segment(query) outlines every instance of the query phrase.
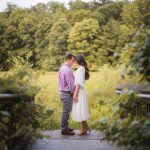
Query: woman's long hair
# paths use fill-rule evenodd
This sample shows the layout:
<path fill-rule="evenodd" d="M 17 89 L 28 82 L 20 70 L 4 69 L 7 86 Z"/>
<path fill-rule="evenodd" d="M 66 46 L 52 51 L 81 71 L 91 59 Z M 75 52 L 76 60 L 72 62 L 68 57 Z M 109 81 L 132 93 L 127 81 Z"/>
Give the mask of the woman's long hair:
<path fill-rule="evenodd" d="M 86 60 L 84 59 L 83 55 L 79 54 L 78 54 L 75 56 L 75 60 L 79 65 L 84 66 L 85 70 L 85 80 L 88 80 L 90 76 L 89 73 L 89 71 Z"/>

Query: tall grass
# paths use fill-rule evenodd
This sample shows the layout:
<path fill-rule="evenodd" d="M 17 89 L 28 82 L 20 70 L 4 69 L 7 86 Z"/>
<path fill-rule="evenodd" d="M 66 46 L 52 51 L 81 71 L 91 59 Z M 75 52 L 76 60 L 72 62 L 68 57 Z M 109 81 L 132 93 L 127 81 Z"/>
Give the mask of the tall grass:
<path fill-rule="evenodd" d="M 90 78 L 86 83 L 86 87 L 88 94 L 88 99 L 90 115 L 90 119 L 88 121 L 89 125 L 93 127 L 92 128 L 96 129 L 98 126 L 100 118 L 105 116 L 112 117 L 113 113 L 115 109 L 115 101 L 116 101 L 118 97 L 116 93 L 115 92 L 115 87 L 117 84 L 126 83 L 138 83 L 140 80 L 140 76 L 129 77 L 127 76 L 123 79 L 120 74 L 121 74 L 121 69 L 119 68 L 115 68 L 104 65 L 104 66 L 100 68 L 99 72 L 91 72 L 90 74 Z M 38 81 L 37 79 L 33 81 L 35 85 L 39 86 L 42 88 L 41 89 L 37 94 L 35 98 L 36 99 L 36 103 L 40 103 L 41 105 L 45 105 L 47 110 L 53 110 L 53 115 L 47 119 L 43 123 L 43 128 L 46 129 L 58 129 L 60 126 L 60 120 L 62 107 L 61 106 L 61 102 L 59 96 L 57 82 L 58 84 L 57 77 L 57 72 L 49 72 L 43 73 L 39 72 L 35 74 L 38 75 Z M 75 128 L 79 128 L 79 124 L 75 122 L 73 122 L 70 117 L 70 126 L 74 127 Z"/>
<path fill-rule="evenodd" d="M 118 97 L 116 93 L 115 92 L 115 87 L 117 84 L 126 83 L 137 83 L 140 81 L 140 77 L 141 76 L 137 75 L 131 77 L 127 76 L 124 78 L 121 77 L 121 68 L 114 68 L 107 65 L 104 65 L 104 66 L 100 68 L 98 72 L 91 72 L 90 75 L 90 79 L 86 81 L 86 87 L 88 94 L 88 100 L 89 106 L 90 118 L 88 121 L 89 125 L 94 129 L 95 129 L 99 126 L 99 122 L 100 118 L 105 117 L 105 116 L 111 118 L 113 115 L 114 110 L 115 112 L 115 101 L 116 103 Z M 35 100 L 36 103 L 46 106 L 44 111 L 50 110 L 54 113 L 50 116 L 46 116 L 44 121 L 41 122 L 41 125 L 42 129 L 58 129 L 60 128 L 60 124 L 61 112 L 62 108 L 58 90 L 57 72 L 49 72 L 35 71 L 33 76 L 32 76 L 30 80 L 30 84 L 40 88 L 38 89 L 41 89 L 36 93 Z M 73 122 L 70 117 L 70 126 L 75 128 L 78 129 L 79 127 L 79 123 Z M 5 76 L 5 73 L 0 72 L 0 76 Z M 28 89 L 28 91 L 32 93 L 34 89 Z M 6 74 L 10 74 L 10 71 L 9 73 Z"/>

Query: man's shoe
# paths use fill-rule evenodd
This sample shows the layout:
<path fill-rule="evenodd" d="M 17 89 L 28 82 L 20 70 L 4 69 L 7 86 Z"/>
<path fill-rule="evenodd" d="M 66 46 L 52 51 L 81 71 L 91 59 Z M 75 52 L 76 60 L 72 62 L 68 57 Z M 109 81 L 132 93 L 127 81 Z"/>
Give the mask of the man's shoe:
<path fill-rule="evenodd" d="M 67 130 L 62 130 L 61 133 L 63 135 L 75 135 L 75 133 L 71 131 Z"/>
<path fill-rule="evenodd" d="M 72 131 L 74 131 L 74 129 L 68 127 L 67 130 Z"/>

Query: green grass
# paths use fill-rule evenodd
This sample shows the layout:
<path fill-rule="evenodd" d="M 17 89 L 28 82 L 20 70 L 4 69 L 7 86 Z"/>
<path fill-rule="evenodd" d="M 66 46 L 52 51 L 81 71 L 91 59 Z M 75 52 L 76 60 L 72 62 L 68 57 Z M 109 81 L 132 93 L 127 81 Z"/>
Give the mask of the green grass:
<path fill-rule="evenodd" d="M 126 79 L 121 78 L 120 74 L 120 69 L 113 68 L 106 65 L 99 70 L 99 72 L 91 72 L 90 75 L 90 79 L 86 81 L 86 87 L 88 94 L 88 100 L 89 106 L 90 118 L 88 122 L 93 128 L 97 128 L 99 123 L 100 118 L 107 116 L 108 117 L 112 117 L 113 113 L 115 109 L 114 102 L 117 100 L 118 96 L 115 92 L 115 87 L 117 84 L 124 83 L 138 83 L 140 79 L 138 75 L 133 77 L 134 78 L 128 77 L 124 78 Z M 46 105 L 46 108 L 52 110 L 50 109 L 54 110 L 54 112 L 49 123 L 53 125 L 50 125 L 54 127 L 51 128 L 59 128 L 61 112 L 61 102 L 59 97 L 57 83 L 58 83 L 57 78 L 57 72 L 46 72 L 45 74 L 41 74 L 39 75 L 39 79 L 34 83 L 38 86 L 40 86 L 43 88 L 37 93 L 36 98 L 36 102 L 39 103 Z M 79 125 L 80 124 L 73 122 L 70 117 L 70 125 L 78 129 Z M 47 128 L 49 128 L 49 125 L 46 123 Z"/>
<path fill-rule="evenodd" d="M 140 78 L 137 74 L 137 76 L 130 77 L 126 76 L 126 78 L 122 79 L 120 75 L 121 73 L 121 69 L 119 68 L 113 68 L 106 65 L 102 67 L 101 67 L 99 71 L 100 72 L 91 72 L 90 75 L 90 79 L 86 81 L 86 87 L 88 95 L 88 102 L 89 106 L 90 118 L 88 121 L 89 125 L 94 129 L 98 127 L 100 118 L 104 117 L 108 116 L 107 117 L 111 118 L 115 109 L 116 109 L 115 104 L 114 102 L 117 100 L 118 96 L 115 92 L 115 87 L 117 84 L 124 83 L 138 83 Z M 47 120 L 46 118 L 43 122 L 41 122 L 43 130 L 44 129 L 56 129 L 60 128 L 60 124 L 61 110 L 62 109 L 61 102 L 59 96 L 58 89 L 57 72 L 48 72 L 36 71 L 31 79 L 31 84 L 41 88 L 40 89 L 36 94 L 35 99 L 36 103 L 43 105 L 45 105 L 46 110 L 53 110 L 53 115 L 51 116 L 47 116 Z M 75 128 L 79 128 L 79 123 L 73 122 L 70 117 L 70 126 Z M 0 76 L 4 76 L 4 73 L 1 73 Z"/>

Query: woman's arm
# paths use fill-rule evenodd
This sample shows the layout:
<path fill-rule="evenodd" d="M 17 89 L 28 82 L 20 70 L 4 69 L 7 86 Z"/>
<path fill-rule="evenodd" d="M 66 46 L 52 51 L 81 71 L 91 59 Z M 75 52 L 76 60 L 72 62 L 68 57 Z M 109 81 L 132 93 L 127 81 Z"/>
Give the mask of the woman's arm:
<path fill-rule="evenodd" d="M 78 100 L 78 94 L 80 89 L 80 85 L 78 83 L 75 88 L 75 91 L 73 95 L 73 101 L 77 102 Z"/>

